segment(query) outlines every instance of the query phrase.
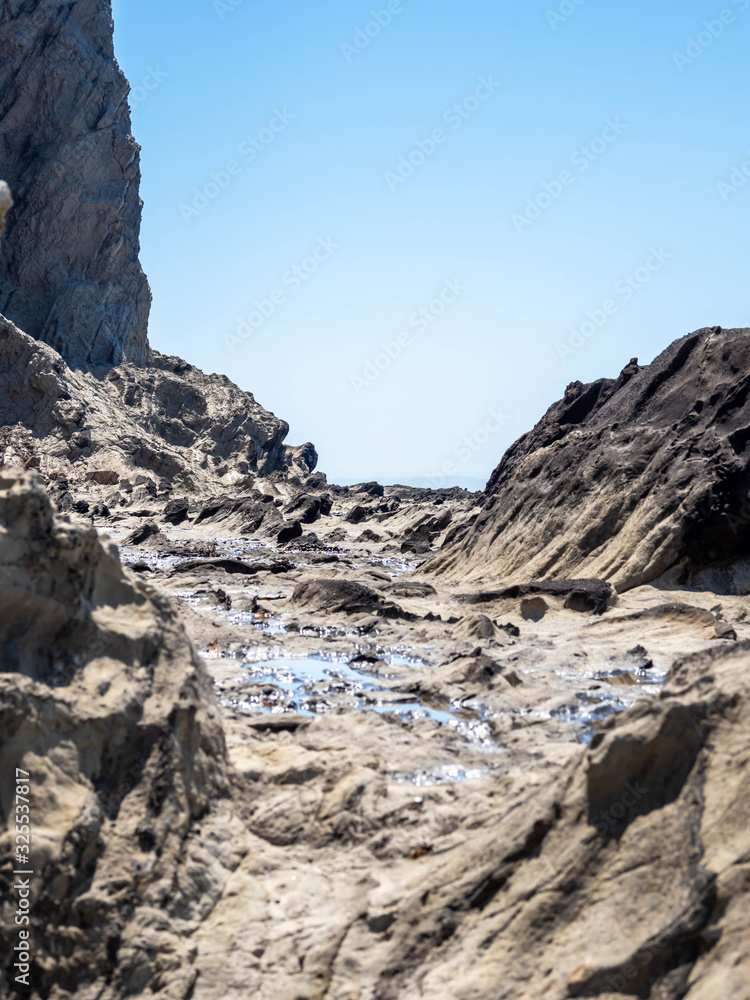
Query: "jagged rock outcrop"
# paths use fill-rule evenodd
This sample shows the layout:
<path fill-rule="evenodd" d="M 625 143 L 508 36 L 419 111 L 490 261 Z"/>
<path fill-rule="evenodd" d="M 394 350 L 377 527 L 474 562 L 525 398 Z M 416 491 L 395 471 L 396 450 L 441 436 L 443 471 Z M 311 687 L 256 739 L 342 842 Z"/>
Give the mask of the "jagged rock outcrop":
<path fill-rule="evenodd" d="M 31 810 L 31 995 L 120 997 L 139 994 L 147 984 L 167 998 L 185 998 L 196 976 L 188 956 L 190 930 L 209 912 L 239 859 L 236 823 L 227 808 L 228 774 L 222 727 L 208 674 L 166 601 L 122 570 L 115 545 L 100 543 L 93 529 L 74 527 L 54 515 L 49 500 L 31 474 L 0 473 L 0 756 L 3 778 L 0 866 L 2 933 L 0 937 L 0 995 L 30 995 L 11 980 L 13 947 L 19 939 L 14 919 L 18 898 L 13 888 L 16 844 L 12 792 L 16 767 L 29 773 Z"/>
<path fill-rule="evenodd" d="M 205 374 L 185 362 L 151 352 L 149 366 L 141 369 L 127 362 L 109 370 L 105 378 L 69 367 L 59 353 L 20 331 L 0 315 L 0 464 L 14 460 L 47 473 L 112 485 L 144 474 L 155 486 L 211 493 L 248 482 L 254 476 L 287 468 L 287 451 L 284 442 L 289 426 L 261 407 L 250 393 L 243 392 L 224 376 Z M 301 470 L 299 449 L 293 451 L 294 470 Z"/>
<path fill-rule="evenodd" d="M 129 87 L 116 62 L 113 50 L 110 0 L 79 0 L 75 3 L 51 3 L 34 0 L 12 0 L 0 6 L 0 164 L 16 203 L 8 222 L 7 236 L 0 248 L 0 311 L 27 333 L 51 345 L 73 366 L 116 365 L 125 360 L 141 365 L 147 361 L 147 324 L 150 305 L 149 287 L 138 260 L 141 205 L 139 194 L 139 148 L 131 133 L 127 96 Z"/>
<path fill-rule="evenodd" d="M 750 329 L 704 329 L 676 341 L 648 367 L 631 362 L 617 379 L 602 379 L 588 385 L 574 382 L 531 432 L 519 439 L 508 451 L 488 483 L 483 511 L 473 525 L 460 532 L 428 567 L 431 571 L 459 579 L 598 577 L 611 582 L 621 591 L 668 576 L 672 583 L 698 583 L 718 592 L 747 593 L 750 587 L 747 569 L 750 552 L 750 415 L 747 404 L 750 384 Z"/>
<path fill-rule="evenodd" d="M 0 462 L 16 461 L 62 475 L 113 485 L 130 474 L 146 474 L 158 486 L 207 491 L 248 485 L 248 475 L 277 473 L 305 477 L 316 467 L 317 453 L 311 443 L 290 449 L 283 443 L 289 428 L 222 376 L 206 375 L 186 363 L 150 350 L 146 334 L 151 294 L 138 260 L 141 204 L 139 196 L 139 148 L 131 134 L 126 82 L 114 57 L 110 0 L 79 0 L 71 5 L 13 1 L 0 8 L 0 163 L 7 182 L 0 182 L 0 237 L 7 217 L 7 230 L 0 244 Z"/>

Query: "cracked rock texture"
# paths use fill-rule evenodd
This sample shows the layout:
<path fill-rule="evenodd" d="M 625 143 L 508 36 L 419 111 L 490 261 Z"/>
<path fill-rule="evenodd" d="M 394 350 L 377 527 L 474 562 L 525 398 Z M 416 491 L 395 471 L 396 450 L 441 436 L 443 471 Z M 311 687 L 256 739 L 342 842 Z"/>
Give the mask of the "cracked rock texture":
<path fill-rule="evenodd" d="M 750 780 L 746 766 L 750 735 L 747 719 L 750 644 L 702 653 L 675 664 L 662 695 L 615 717 L 562 774 L 516 809 L 503 810 L 460 850 L 425 864 L 423 884 L 386 908 L 388 933 L 374 933 L 364 914 L 353 922 L 341 947 L 332 982 L 343 982 L 352 975 L 347 965 L 352 945 L 359 941 L 364 967 L 377 968 L 372 989 L 360 995 L 385 1000 L 411 996 L 439 1000 L 451 995 L 466 1000 L 551 1000 L 579 997 L 709 1000 L 747 997 L 750 969 L 747 937 L 750 926 Z M 371 944 L 366 958 L 363 945 L 368 936 Z"/>
<path fill-rule="evenodd" d="M 531 432 L 520 438 L 507 452 L 488 483 L 483 512 L 431 563 L 430 569 L 449 578 L 506 580 L 522 573 L 527 578 L 593 577 L 609 581 L 620 591 L 660 579 L 670 583 L 699 585 L 720 593 L 750 592 L 750 418 L 747 405 L 750 381 L 750 329 L 709 328 L 677 340 L 651 364 L 641 368 L 635 358 L 616 379 L 602 379 L 587 385 L 574 381 Z"/>
<path fill-rule="evenodd" d="M 28 333 L 52 346 L 73 366 L 145 364 L 150 291 L 138 259 L 141 214 L 139 148 L 131 133 L 127 83 L 113 55 L 111 7 L 108 0 L 78 0 L 74 3 L 52 3 L 47 0 L 9 0 L 0 6 L 0 165 L 16 201 L 0 251 L 0 311 Z"/>

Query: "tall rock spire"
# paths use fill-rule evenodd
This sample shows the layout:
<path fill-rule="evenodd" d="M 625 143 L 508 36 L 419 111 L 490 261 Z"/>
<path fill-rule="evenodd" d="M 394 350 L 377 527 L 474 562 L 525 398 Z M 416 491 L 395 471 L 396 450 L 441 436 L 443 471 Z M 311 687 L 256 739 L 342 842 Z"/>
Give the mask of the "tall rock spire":
<path fill-rule="evenodd" d="M 10 0 L 0 6 L 0 173 L 12 190 L 15 203 L 0 250 L 0 311 L 27 333 L 53 346 L 72 365 L 82 367 L 115 365 L 125 360 L 144 365 L 148 355 L 147 326 L 151 293 L 138 259 L 141 214 L 139 148 L 131 134 L 127 83 L 114 58 L 110 0 L 79 0 L 75 3 L 51 3 L 47 0 Z"/>

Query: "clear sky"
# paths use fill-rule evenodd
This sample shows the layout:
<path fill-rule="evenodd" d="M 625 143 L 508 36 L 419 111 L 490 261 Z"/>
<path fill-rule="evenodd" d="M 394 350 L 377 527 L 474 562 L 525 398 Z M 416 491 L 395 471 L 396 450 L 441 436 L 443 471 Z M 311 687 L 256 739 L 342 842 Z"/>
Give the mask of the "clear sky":
<path fill-rule="evenodd" d="M 330 479 L 488 476 L 509 444 L 533 424 L 571 381 L 616 375 L 633 355 L 648 363 L 674 339 L 705 325 L 749 326 L 750 121 L 748 117 L 750 0 L 690 0 L 657 6 L 652 0 L 382 1 L 325 0 L 115 0 L 116 52 L 132 86 L 133 133 L 142 145 L 142 260 L 155 295 L 149 334 L 153 347 L 230 377 L 291 425 L 290 443 L 315 442 Z"/>

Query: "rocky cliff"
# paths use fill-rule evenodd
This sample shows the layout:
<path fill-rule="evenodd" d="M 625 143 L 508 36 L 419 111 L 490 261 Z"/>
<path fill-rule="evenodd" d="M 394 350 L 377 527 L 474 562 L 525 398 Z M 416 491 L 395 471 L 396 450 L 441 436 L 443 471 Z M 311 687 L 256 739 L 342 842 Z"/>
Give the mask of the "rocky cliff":
<path fill-rule="evenodd" d="M 143 365 L 147 358 L 147 325 L 151 293 L 138 260 L 141 205 L 139 194 L 139 148 L 131 134 L 126 82 L 113 53 L 111 7 L 108 0 L 80 0 L 74 3 L 50 3 L 37 0 L 11 0 L 0 7 L 0 167 L 16 202 L 0 254 L 0 310 L 23 330 L 55 348 L 71 365 L 80 366 L 119 364 L 123 360 Z"/>
<path fill-rule="evenodd" d="M 4 234 L 5 230 L 7 215 L 13 205 L 11 194 L 6 182 L 0 180 L 0 237 Z"/>
<path fill-rule="evenodd" d="M 75 479 L 110 483 L 143 473 L 154 486 L 208 492 L 248 483 L 248 477 L 289 470 L 305 475 L 314 469 L 318 457 L 312 444 L 290 449 L 284 443 L 289 427 L 222 375 L 206 375 L 177 358 L 166 358 L 150 350 L 146 336 L 151 293 L 138 260 L 141 202 L 139 196 L 139 149 L 130 132 L 127 83 L 114 59 L 110 0 L 81 0 L 68 4 L 29 1 L 5 3 L 0 10 L 0 166 L 7 182 L 0 186 L 0 310 L 0 463 L 13 461 Z"/>
<path fill-rule="evenodd" d="M 640 367 L 634 359 L 616 379 L 602 379 L 587 385 L 574 381 L 531 432 L 519 439 L 508 451 L 488 483 L 484 508 L 472 527 L 456 537 L 430 565 L 434 572 L 461 579 L 507 579 L 519 573 L 547 578 L 600 577 L 625 590 L 669 575 L 670 582 L 700 584 L 718 592 L 747 593 L 750 550 L 750 416 L 747 405 L 750 388 L 750 329 L 704 329 L 676 341 L 649 366 Z"/>

